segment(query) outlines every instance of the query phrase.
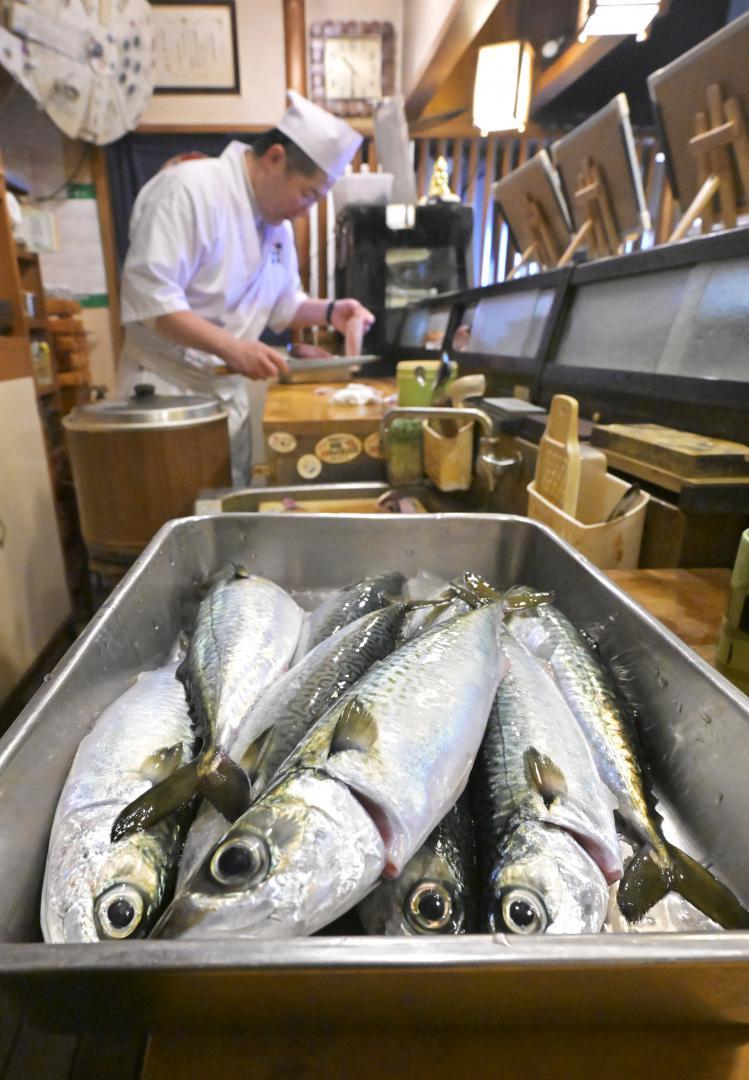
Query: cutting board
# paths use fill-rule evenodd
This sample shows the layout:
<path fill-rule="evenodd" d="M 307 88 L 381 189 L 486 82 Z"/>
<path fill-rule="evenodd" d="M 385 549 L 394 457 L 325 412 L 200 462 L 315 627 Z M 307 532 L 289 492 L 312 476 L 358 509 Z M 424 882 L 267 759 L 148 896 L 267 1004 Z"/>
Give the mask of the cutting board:
<path fill-rule="evenodd" d="M 259 512 L 282 512 L 295 513 L 299 512 L 320 513 L 389 513 L 377 504 L 377 500 L 373 498 L 352 499 L 305 499 L 295 500 L 297 505 L 294 509 L 285 507 L 282 501 L 269 500 L 259 502 Z M 410 498 L 417 513 L 427 513 L 426 509 L 418 499 Z"/>
<path fill-rule="evenodd" d="M 607 451 L 656 468 L 681 479 L 734 478 L 749 477 L 749 446 L 654 424 L 614 424 L 594 426 L 591 442 Z"/>

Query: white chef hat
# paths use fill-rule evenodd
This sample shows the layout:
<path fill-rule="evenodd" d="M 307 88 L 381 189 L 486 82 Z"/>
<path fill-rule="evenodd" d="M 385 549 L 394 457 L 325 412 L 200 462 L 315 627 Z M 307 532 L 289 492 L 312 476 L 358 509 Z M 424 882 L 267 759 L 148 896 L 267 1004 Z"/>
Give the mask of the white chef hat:
<path fill-rule="evenodd" d="M 353 158 L 362 141 L 362 137 L 348 124 L 316 105 L 294 90 L 288 89 L 289 105 L 277 128 L 288 137 L 333 180 L 339 177 Z"/>

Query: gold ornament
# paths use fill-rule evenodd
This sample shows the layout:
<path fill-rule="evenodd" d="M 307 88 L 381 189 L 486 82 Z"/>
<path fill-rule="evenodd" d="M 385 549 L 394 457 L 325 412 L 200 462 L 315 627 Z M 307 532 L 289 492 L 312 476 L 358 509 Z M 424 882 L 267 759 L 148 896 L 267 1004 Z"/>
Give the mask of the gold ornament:
<path fill-rule="evenodd" d="M 427 196 L 421 200 L 421 204 L 444 201 L 449 202 L 460 202 L 459 196 L 450 191 L 448 168 L 446 160 L 443 156 L 439 156 L 435 161 Z"/>

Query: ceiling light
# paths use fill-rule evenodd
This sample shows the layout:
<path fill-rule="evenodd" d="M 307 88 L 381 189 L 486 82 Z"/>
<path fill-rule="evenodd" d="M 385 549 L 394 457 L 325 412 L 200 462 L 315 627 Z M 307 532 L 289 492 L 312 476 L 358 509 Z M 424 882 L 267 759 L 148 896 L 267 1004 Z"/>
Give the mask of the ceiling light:
<path fill-rule="evenodd" d="M 473 123 L 485 134 L 491 131 L 524 131 L 527 122 L 530 102 L 533 59 L 533 49 L 527 42 L 509 41 L 479 48 L 474 90 L 473 109 Z"/>
<path fill-rule="evenodd" d="M 590 37 L 612 35 L 616 36 L 633 35 L 642 40 L 646 37 L 652 22 L 661 10 L 662 4 L 658 2 L 641 2 L 641 0 L 581 0 L 579 9 L 578 28 L 579 39 L 583 41 Z"/>

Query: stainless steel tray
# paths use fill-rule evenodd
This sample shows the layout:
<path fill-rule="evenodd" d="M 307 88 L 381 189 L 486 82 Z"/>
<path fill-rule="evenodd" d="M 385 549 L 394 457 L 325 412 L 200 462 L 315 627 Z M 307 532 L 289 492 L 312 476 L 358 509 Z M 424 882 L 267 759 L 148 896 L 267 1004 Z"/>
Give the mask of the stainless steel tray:
<path fill-rule="evenodd" d="M 118 1028 L 176 1026 L 213 1030 L 314 1026 L 531 1024 L 555 1023 L 749 1022 L 749 934 L 647 935 L 528 939 L 482 936 L 446 940 L 323 937 L 275 942 L 141 942 L 52 947 L 38 942 L 39 893 L 48 835 L 58 795 L 79 741 L 100 712 L 140 669 L 163 662 L 178 631 L 188 625 L 196 605 L 196 585 L 229 562 L 241 562 L 294 590 L 330 589 L 377 570 L 397 568 L 409 575 L 425 568 L 447 577 L 472 567 L 501 585 L 523 581 L 554 591 L 564 612 L 583 624 L 607 624 L 606 638 L 634 674 L 632 690 L 639 703 L 647 753 L 661 793 L 675 809 L 691 840 L 745 901 L 749 900 L 746 824 L 749 819 L 749 701 L 549 530 L 526 519 L 495 515 L 369 516 L 269 516 L 229 513 L 174 521 L 160 531 L 0 743 L 0 989 L 15 998 L 37 1022 L 74 1027 L 84 1023 Z"/>

